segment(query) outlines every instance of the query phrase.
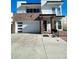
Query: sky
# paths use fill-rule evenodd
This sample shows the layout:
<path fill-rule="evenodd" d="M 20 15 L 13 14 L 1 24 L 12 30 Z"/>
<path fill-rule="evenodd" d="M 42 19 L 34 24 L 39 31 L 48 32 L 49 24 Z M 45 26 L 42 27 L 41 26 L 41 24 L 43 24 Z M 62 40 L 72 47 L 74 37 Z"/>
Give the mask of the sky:
<path fill-rule="evenodd" d="M 16 10 L 16 7 L 17 1 L 27 1 L 27 3 L 40 3 L 42 1 L 40 0 L 11 0 L 11 11 L 13 14 Z M 63 6 L 62 7 L 62 13 L 65 17 L 67 14 L 67 0 L 63 0 L 64 2 Z"/>

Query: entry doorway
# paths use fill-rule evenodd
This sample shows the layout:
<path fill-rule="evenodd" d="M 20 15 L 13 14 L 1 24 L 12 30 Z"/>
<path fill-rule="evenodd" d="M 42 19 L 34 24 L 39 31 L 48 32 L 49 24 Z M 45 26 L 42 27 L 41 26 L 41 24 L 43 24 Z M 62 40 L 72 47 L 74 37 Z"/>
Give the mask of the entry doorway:
<path fill-rule="evenodd" d="M 47 21 L 45 20 L 43 21 L 44 31 L 47 31 Z"/>
<path fill-rule="evenodd" d="M 44 33 L 51 33 L 51 24 L 49 20 L 43 20 L 43 25 L 44 31 L 43 29 Z"/>

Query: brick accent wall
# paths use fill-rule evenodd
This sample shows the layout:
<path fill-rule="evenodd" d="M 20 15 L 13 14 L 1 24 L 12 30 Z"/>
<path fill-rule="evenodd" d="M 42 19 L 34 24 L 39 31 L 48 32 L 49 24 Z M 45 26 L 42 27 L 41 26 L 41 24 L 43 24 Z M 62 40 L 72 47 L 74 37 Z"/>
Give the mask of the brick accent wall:
<path fill-rule="evenodd" d="M 67 37 L 67 31 L 60 31 L 59 33 L 59 37 Z"/>
<path fill-rule="evenodd" d="M 31 21 L 36 19 L 39 15 L 39 13 L 26 13 L 28 14 L 24 13 L 15 13 L 13 16 L 13 21 L 24 21 L 31 20 Z"/>

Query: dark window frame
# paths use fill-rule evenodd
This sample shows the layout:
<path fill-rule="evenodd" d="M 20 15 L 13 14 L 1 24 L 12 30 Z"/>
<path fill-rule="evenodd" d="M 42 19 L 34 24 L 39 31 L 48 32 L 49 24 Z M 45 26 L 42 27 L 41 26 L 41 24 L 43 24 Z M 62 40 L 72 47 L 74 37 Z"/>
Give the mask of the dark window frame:
<path fill-rule="evenodd" d="M 40 9 L 36 9 L 36 12 L 40 12 Z"/>
<path fill-rule="evenodd" d="M 22 25 L 18 25 L 18 27 L 22 27 Z"/>
<path fill-rule="evenodd" d="M 22 31 L 18 31 L 18 33 L 22 33 Z"/>
<path fill-rule="evenodd" d="M 22 28 L 18 28 L 18 30 L 22 30 Z"/>
<path fill-rule="evenodd" d="M 60 7 L 58 7 L 57 10 L 60 11 Z"/>
<path fill-rule="evenodd" d="M 17 24 L 23 24 L 23 22 L 17 22 Z"/>
<path fill-rule="evenodd" d="M 33 9 L 29 8 L 31 9 L 26 9 L 26 12 L 29 13 L 39 13 L 40 11 L 40 9 L 39 8 L 35 9 Z"/>
<path fill-rule="evenodd" d="M 55 14 L 56 14 L 55 9 L 55 7 L 53 7 L 52 10 L 54 13 Z"/>
<path fill-rule="evenodd" d="M 58 6 L 57 10 L 60 15 L 61 12 L 61 8 L 59 7 Z"/>

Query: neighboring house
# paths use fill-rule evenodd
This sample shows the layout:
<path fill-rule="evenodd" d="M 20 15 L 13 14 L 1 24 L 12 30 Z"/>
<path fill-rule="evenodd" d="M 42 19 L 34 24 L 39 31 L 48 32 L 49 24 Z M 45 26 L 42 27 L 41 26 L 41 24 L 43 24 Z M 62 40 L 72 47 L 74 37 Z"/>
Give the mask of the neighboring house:
<path fill-rule="evenodd" d="M 62 15 L 62 4 L 65 2 L 61 0 L 41 0 L 41 3 L 29 3 L 22 1 L 24 2 L 18 1 L 17 4 L 17 9 L 15 14 L 14 12 L 12 19 L 13 17 L 12 28 L 12 33 L 52 33 L 52 29 L 56 29 L 60 32 L 63 31 L 63 27 L 64 29 L 62 22 L 63 19 L 64 21 L 65 16 Z"/>

